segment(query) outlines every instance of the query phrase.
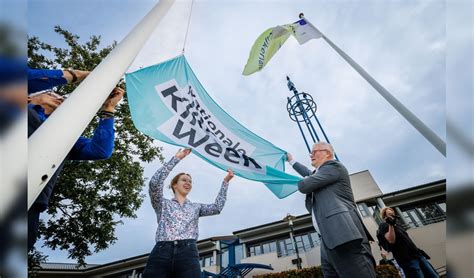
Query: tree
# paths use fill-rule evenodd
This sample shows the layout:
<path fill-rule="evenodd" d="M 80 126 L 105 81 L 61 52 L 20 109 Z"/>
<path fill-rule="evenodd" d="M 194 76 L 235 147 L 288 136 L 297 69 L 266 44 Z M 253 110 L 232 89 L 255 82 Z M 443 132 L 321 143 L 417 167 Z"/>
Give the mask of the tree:
<path fill-rule="evenodd" d="M 40 252 L 36 250 L 32 250 L 28 255 L 28 277 L 31 278 L 39 277 L 38 271 L 41 269 L 41 263 L 45 263 L 48 256 L 44 255 Z"/>
<path fill-rule="evenodd" d="M 39 232 L 44 239 L 46 246 L 55 249 L 67 250 L 70 258 L 77 259 L 79 264 L 84 265 L 86 256 L 107 248 L 116 241 L 115 230 L 117 226 L 122 223 L 121 218 L 136 218 L 135 212 L 142 205 L 144 195 L 140 193 L 144 186 L 143 168 L 139 162 L 150 162 L 157 158 L 162 161 L 161 148 L 153 145 L 153 140 L 135 129 L 132 122 L 126 95 L 122 104 L 115 111 L 115 148 L 111 159 L 96 161 L 71 161 L 67 162 L 56 185 L 47 210 L 49 217 L 47 223 L 41 222 Z M 67 46 L 63 48 L 50 45 L 33 36 L 28 38 L 28 65 L 32 68 L 71 68 L 92 71 L 110 52 L 116 46 L 116 42 L 109 46 L 99 49 L 101 36 L 93 36 L 82 45 L 79 41 L 79 37 L 57 26 L 53 30 L 64 38 Z M 97 119 L 93 119 L 82 135 L 87 137 L 91 136 L 97 124 Z M 67 85 L 60 88 L 58 93 L 62 95 L 70 93 L 74 90 L 74 85 Z M 119 85 L 123 88 L 123 82 Z"/>

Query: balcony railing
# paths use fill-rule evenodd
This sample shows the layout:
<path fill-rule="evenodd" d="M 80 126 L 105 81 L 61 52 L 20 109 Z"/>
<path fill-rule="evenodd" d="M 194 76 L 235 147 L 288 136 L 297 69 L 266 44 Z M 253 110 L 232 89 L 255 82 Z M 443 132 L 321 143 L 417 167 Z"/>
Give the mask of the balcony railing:
<path fill-rule="evenodd" d="M 415 228 L 422 226 L 425 226 L 431 224 L 437 223 L 439 222 L 446 221 L 446 215 L 441 215 L 434 217 L 426 218 L 420 221 L 411 222 L 406 224 L 401 225 L 406 229 Z"/>
<path fill-rule="evenodd" d="M 407 230 L 408 229 L 415 228 L 444 221 L 446 220 L 446 214 L 442 214 L 434 217 L 424 218 L 418 221 L 414 221 L 411 219 L 407 221 L 406 217 L 405 220 L 409 223 L 405 224 L 401 224 L 402 227 Z M 379 213 L 380 213 L 378 209 L 376 209 L 372 215 L 372 216 L 375 220 L 378 226 L 379 225 L 384 221 L 380 218 Z"/>

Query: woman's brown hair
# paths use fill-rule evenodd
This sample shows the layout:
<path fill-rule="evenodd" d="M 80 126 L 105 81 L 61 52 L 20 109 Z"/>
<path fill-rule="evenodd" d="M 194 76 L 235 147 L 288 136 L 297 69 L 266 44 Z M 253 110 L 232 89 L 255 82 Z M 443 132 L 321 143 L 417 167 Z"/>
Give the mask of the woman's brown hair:
<path fill-rule="evenodd" d="M 182 175 L 186 175 L 190 177 L 191 177 L 191 175 L 183 172 L 178 174 L 171 180 L 170 187 L 174 194 L 175 192 L 173 186 L 173 185 L 177 183 L 179 179 Z"/>
<path fill-rule="evenodd" d="M 386 212 L 388 209 L 392 209 L 390 210 L 395 211 L 390 207 L 385 207 L 381 209 L 380 214 L 380 216 L 383 220 L 384 219 L 386 215 Z"/>

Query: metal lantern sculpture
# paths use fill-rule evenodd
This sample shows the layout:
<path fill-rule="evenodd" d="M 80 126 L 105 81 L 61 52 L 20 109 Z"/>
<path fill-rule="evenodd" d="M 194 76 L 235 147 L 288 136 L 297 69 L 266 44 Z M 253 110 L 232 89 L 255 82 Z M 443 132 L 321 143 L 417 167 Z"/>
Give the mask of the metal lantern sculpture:
<path fill-rule="evenodd" d="M 319 130 L 328 144 L 330 142 L 316 115 L 317 105 L 312 96 L 304 92 L 298 92 L 294 84 L 287 75 L 287 82 L 288 89 L 295 95 L 287 98 L 287 109 L 290 119 L 296 122 L 302 135 L 308 151 L 311 152 L 311 146 L 309 145 L 321 141 L 317 131 Z M 339 160 L 336 154 L 335 153 L 335 158 Z M 308 142 L 311 138 L 312 141 Z"/>

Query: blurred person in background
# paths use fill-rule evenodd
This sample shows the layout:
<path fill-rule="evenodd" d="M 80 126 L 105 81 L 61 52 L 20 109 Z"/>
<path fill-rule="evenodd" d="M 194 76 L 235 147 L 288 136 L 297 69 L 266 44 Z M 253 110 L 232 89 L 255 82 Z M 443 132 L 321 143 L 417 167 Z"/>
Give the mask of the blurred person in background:
<path fill-rule="evenodd" d="M 0 134 L 2 134 L 20 115 L 22 111 L 26 111 L 27 102 L 26 87 L 26 65 L 24 59 L 2 57 L 0 60 Z"/>
<path fill-rule="evenodd" d="M 381 208 L 380 216 L 384 221 L 379 226 L 377 233 L 377 237 L 379 241 L 379 245 L 385 250 L 392 253 L 394 258 L 403 270 L 407 278 L 419 278 L 428 277 L 433 278 L 439 276 L 433 267 L 428 261 L 429 257 L 423 250 L 419 249 L 411 239 L 406 231 L 401 226 L 398 222 L 398 217 L 393 209 L 389 207 Z"/>

